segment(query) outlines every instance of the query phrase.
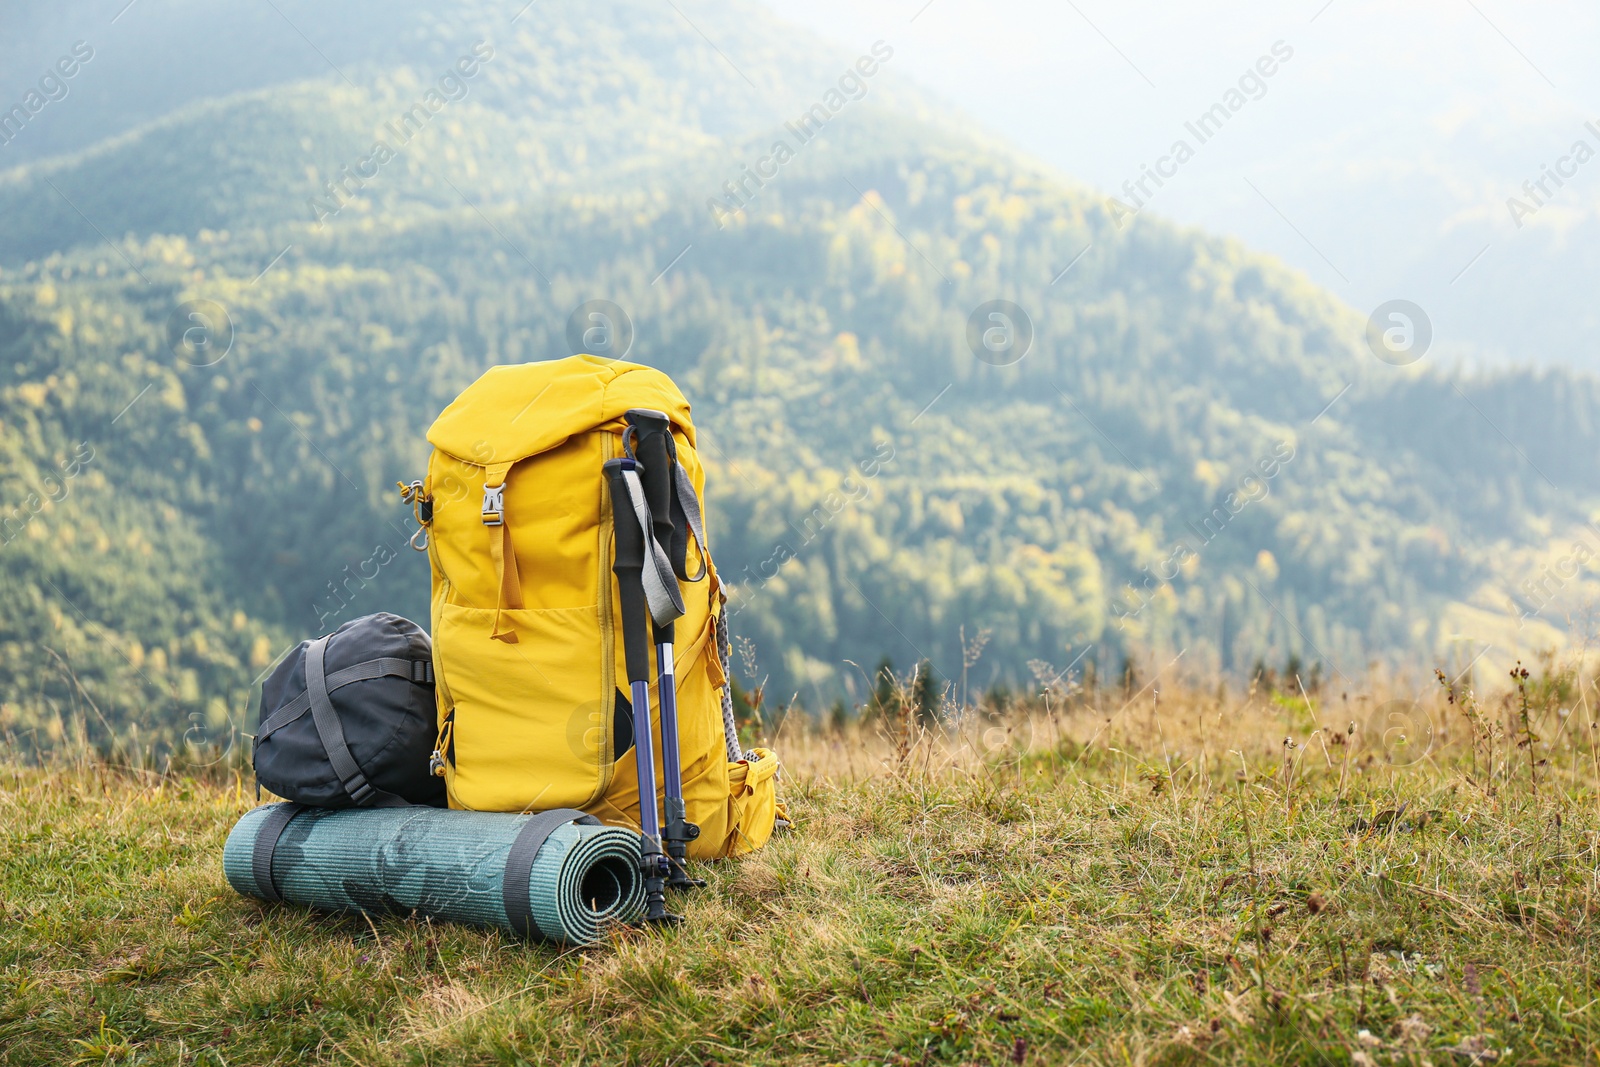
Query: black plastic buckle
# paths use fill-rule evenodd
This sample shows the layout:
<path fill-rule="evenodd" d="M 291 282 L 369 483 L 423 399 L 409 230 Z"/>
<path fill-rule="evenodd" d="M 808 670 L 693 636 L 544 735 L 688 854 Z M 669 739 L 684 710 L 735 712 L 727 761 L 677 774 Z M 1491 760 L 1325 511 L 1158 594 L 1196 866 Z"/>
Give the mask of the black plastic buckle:
<path fill-rule="evenodd" d="M 357 783 L 354 787 L 348 782 L 341 783 L 349 796 L 359 806 L 366 806 L 369 800 L 375 796 L 375 790 L 363 776 L 358 775 L 351 780 Z"/>

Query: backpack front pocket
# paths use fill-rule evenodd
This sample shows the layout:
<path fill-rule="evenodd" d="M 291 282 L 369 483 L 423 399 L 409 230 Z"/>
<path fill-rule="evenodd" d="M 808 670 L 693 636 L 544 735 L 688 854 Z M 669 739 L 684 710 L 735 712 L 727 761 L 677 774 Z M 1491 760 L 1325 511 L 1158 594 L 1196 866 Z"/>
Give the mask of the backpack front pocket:
<path fill-rule="evenodd" d="M 453 703 L 444 713 L 453 713 L 452 738 L 455 759 L 447 771 L 451 807 L 491 811 L 546 810 L 559 807 L 583 808 L 593 803 L 608 787 L 613 759 L 611 727 L 613 680 L 611 637 L 602 628 L 596 607 L 504 610 L 499 614 L 516 631 L 517 642 L 492 639 L 497 609 L 442 604 L 436 622 L 437 664 Z"/>

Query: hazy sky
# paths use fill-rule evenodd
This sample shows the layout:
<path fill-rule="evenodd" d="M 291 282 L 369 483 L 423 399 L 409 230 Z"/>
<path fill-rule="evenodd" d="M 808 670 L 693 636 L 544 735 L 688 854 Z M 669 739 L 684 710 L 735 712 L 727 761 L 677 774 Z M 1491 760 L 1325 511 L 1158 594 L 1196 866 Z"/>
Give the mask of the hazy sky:
<path fill-rule="evenodd" d="M 1580 137 L 1600 152 L 1600 133 L 1585 130 L 1587 119 L 1600 126 L 1600 68 L 1591 55 L 1600 32 L 1600 4 L 1513 4 L 1504 0 L 1331 0 L 1196 2 L 1080 0 L 764 0 L 780 15 L 854 49 L 881 37 L 895 44 L 895 70 L 951 100 L 1031 154 L 1104 191 L 1116 191 L 1185 137 L 1196 152 L 1150 200 L 1150 210 L 1278 254 L 1363 311 L 1399 295 L 1432 310 L 1445 352 L 1600 365 L 1600 345 L 1581 350 L 1592 323 L 1600 224 L 1600 159 L 1563 165 L 1575 174 L 1540 207 L 1520 187 L 1560 161 Z M 1294 53 L 1217 135 L 1202 146 L 1183 127 L 1214 103 L 1278 40 Z M 1515 194 L 1537 210 L 1515 227 L 1506 200 Z"/>

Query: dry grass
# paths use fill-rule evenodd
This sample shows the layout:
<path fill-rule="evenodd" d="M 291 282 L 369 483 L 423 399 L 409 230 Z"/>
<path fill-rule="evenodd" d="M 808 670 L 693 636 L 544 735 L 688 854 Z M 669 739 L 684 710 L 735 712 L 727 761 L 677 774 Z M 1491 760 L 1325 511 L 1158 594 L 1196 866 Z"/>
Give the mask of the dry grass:
<path fill-rule="evenodd" d="M 236 779 L 139 774 L 88 762 L 8 771 L 0 786 L 0 1063 L 579 1063 L 1404 1063 L 1595 1062 L 1595 946 L 1600 835 L 1593 683 L 1551 668 L 1481 699 L 1431 686 L 1412 710 L 1409 693 L 1302 693 L 1298 684 L 1229 695 L 1157 682 L 1131 691 L 1066 692 L 1000 710 L 966 709 L 949 729 L 921 730 L 910 708 L 866 728 L 824 733 L 789 723 L 778 733 L 798 828 L 748 860 L 708 868 L 709 887 L 683 903 L 691 922 L 669 935 L 624 932 L 602 948 L 565 952 L 405 917 L 355 919 L 262 905 L 233 895 L 220 875 L 221 839 L 253 798 Z"/>

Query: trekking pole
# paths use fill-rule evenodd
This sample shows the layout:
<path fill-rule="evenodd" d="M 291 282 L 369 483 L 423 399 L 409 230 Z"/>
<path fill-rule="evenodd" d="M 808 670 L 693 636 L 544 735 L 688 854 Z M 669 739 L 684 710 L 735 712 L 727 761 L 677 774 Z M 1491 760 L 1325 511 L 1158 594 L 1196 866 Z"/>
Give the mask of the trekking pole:
<path fill-rule="evenodd" d="M 670 864 L 668 887 L 679 890 L 704 886 L 704 881 L 690 877 L 686 865 L 687 844 L 699 836 L 700 827 L 688 821 L 683 793 L 679 726 L 676 701 L 674 660 L 675 624 L 654 625 L 664 773 L 664 841 Z M 631 431 L 625 438 L 642 467 L 641 480 L 652 523 L 653 536 L 662 553 L 670 559 L 674 534 L 672 498 L 676 460 L 669 419 L 664 413 L 648 409 L 631 409 L 624 414 Z"/>
<path fill-rule="evenodd" d="M 664 883 L 669 864 L 662 849 L 656 799 L 656 786 L 649 694 L 649 655 L 646 631 L 647 606 L 643 578 L 646 545 L 645 534 L 633 504 L 629 475 L 636 477 L 637 465 L 632 459 L 613 459 L 604 464 L 613 503 L 615 549 L 613 571 L 618 580 L 627 674 L 630 685 L 639 794 L 642 853 L 641 866 L 646 888 L 646 921 L 653 923 L 680 923 L 683 918 L 665 911 Z"/>

